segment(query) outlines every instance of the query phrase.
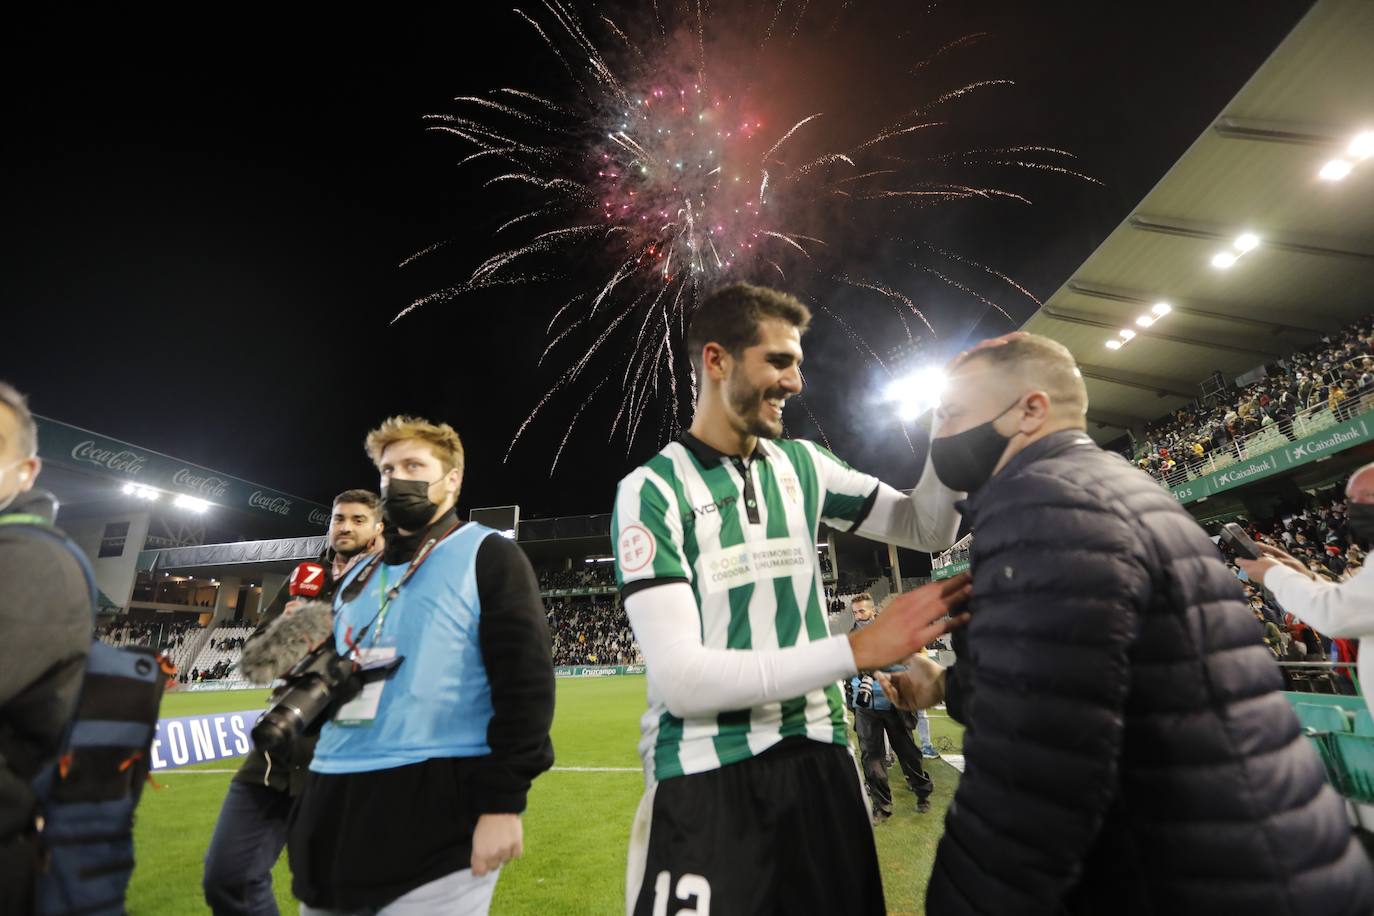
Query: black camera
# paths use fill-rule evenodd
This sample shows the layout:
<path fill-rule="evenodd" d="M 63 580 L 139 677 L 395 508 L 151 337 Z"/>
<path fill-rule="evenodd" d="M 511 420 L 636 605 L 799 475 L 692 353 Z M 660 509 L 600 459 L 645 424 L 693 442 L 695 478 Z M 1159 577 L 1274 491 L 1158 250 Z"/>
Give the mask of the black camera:
<path fill-rule="evenodd" d="M 859 678 L 858 685 L 854 693 L 853 703 L 856 708 L 871 708 L 873 700 L 873 692 L 874 680 L 871 675 L 864 675 Z"/>
<path fill-rule="evenodd" d="M 322 714 L 334 704 L 341 705 L 356 696 L 362 685 L 362 679 L 355 675 L 355 666 L 352 660 L 338 653 L 331 637 L 292 667 L 283 677 L 285 684 L 276 692 L 274 705 L 255 725 L 251 733 L 255 746 L 264 752 L 282 749 L 321 720 Z"/>

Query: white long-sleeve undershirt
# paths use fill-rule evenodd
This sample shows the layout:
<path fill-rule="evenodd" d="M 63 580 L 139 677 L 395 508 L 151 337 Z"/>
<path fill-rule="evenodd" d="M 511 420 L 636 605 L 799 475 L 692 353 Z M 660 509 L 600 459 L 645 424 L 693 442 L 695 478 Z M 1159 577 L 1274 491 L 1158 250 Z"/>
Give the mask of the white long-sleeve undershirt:
<path fill-rule="evenodd" d="M 646 663 L 650 701 L 661 701 L 673 715 L 683 718 L 697 717 L 794 698 L 855 674 L 857 669 L 847 636 L 834 636 L 788 648 L 743 650 L 708 648 L 702 644 L 698 611 L 691 587 L 683 582 L 671 582 L 634 592 L 625 599 L 626 611 Z"/>

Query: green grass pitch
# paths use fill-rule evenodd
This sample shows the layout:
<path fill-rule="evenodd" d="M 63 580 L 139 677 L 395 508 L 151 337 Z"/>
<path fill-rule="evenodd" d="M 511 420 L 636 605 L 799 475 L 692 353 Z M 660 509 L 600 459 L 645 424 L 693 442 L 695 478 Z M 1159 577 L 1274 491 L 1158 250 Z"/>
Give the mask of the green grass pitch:
<path fill-rule="evenodd" d="M 622 912 L 625 852 L 632 817 L 644 786 L 637 754 L 638 720 L 645 706 L 645 681 L 641 676 L 598 679 L 559 679 L 554 735 L 556 769 L 539 777 L 532 790 L 525 818 L 525 857 L 503 869 L 492 910 L 496 914 L 612 914 Z M 153 777 L 161 788 L 144 792 L 136 826 L 137 865 L 128 895 L 128 911 L 136 916 L 179 915 L 208 912 L 199 889 L 203 856 L 237 759 L 160 772 Z M 893 913 L 921 913 L 924 891 L 947 806 L 959 775 L 943 761 L 926 761 L 936 785 L 932 812 L 920 816 L 896 766 L 891 772 L 897 815 L 875 828 L 889 910 Z M 170 694 L 163 700 L 163 717 L 250 709 L 265 701 L 266 691 Z M 282 913 L 296 913 L 297 906 L 289 891 L 290 877 L 284 854 L 274 870 L 274 885 Z M 936 743 L 958 752 L 961 728 L 946 718 L 932 718 Z"/>

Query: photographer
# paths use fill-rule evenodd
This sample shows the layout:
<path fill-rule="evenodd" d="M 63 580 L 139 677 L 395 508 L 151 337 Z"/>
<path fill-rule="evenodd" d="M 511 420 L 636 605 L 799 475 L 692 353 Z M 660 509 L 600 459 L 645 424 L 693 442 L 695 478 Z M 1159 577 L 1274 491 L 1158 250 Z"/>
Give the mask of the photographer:
<path fill-rule="evenodd" d="M 1267 588 L 1283 611 L 1290 613 L 1308 626 L 1300 631 L 1304 635 L 1314 628 L 1331 637 L 1356 638 L 1374 635 L 1374 564 L 1366 564 L 1344 582 L 1332 583 L 1283 550 L 1261 543 L 1260 548 L 1266 556 L 1257 560 L 1238 558 L 1236 562 L 1251 580 Z M 1353 538 L 1366 542 L 1374 539 L 1374 463 L 1356 470 L 1347 483 L 1349 530 Z M 1357 664 L 1361 683 L 1371 683 L 1368 659 L 1374 659 L 1374 653 L 1367 653 Z"/>
<path fill-rule="evenodd" d="M 553 671 L 548 628 L 534 573 L 522 550 L 499 533 L 476 524 L 458 525 L 455 508 L 463 476 L 463 445 L 450 425 L 394 416 L 366 436 L 367 452 L 381 473 L 385 553 L 353 567 L 335 591 L 334 647 L 360 665 L 368 678 L 361 692 L 337 709 L 322 730 L 302 796 L 292 811 L 288 843 L 294 890 L 304 915 L 348 912 L 486 914 L 501 865 L 523 854 L 521 815 L 531 781 L 552 764 Z"/>
<path fill-rule="evenodd" d="M 62 735 L 75 710 L 90 642 L 94 610 L 81 566 L 58 540 L 24 533 L 24 525 L 51 526 L 57 508 L 51 494 L 32 488 L 42 466 L 37 454 L 37 427 L 22 395 L 6 383 L 0 382 L 0 914 L 28 914 L 39 865 L 36 819 L 38 801 L 29 783 L 57 755 Z"/>
<path fill-rule="evenodd" d="M 861 673 L 851 679 L 849 686 L 864 777 L 873 806 L 873 815 L 879 822 L 893 815 L 892 796 L 887 769 L 887 743 L 891 746 L 910 789 L 917 798 L 916 812 L 927 813 L 931 807 L 929 797 L 933 790 L 933 782 L 923 768 L 921 751 L 917 747 L 912 736 L 913 721 L 910 714 L 896 708 L 883 692 L 882 687 L 872 676 Z M 853 599 L 851 606 L 855 616 L 854 631 L 866 627 L 876 617 L 871 595 L 864 593 Z M 898 664 L 883 670 L 894 673 L 905 669 Z"/>
<path fill-rule="evenodd" d="M 286 844 L 288 816 L 292 799 L 300 793 L 318 736 L 310 733 L 297 737 L 287 749 L 270 751 L 252 750 L 231 783 L 206 854 L 203 885 L 206 902 L 216 916 L 276 916 L 278 909 L 272 887 L 271 871 Z M 325 580 L 319 599 L 328 602 L 336 584 L 353 564 L 380 546 L 382 528 L 378 496 L 368 490 L 356 489 L 342 492 L 334 499 L 328 535 L 329 545 L 324 555 Z M 244 644 L 246 658 L 255 648 L 261 648 L 266 633 L 275 621 L 294 612 L 294 602 L 288 604 L 288 586 L 283 584 L 253 633 Z"/>

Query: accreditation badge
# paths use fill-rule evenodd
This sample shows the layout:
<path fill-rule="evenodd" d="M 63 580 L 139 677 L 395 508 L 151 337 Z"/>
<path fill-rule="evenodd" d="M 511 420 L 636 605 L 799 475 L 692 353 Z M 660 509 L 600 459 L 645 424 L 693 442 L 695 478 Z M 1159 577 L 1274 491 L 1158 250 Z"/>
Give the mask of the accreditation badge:
<path fill-rule="evenodd" d="M 358 695 L 340 708 L 332 721 L 337 725 L 347 727 L 370 726 L 375 719 L 382 694 L 387 682 L 387 677 L 378 677 L 365 683 Z M 359 650 L 356 659 L 362 672 L 388 666 L 396 656 L 396 647 L 373 647 Z"/>

